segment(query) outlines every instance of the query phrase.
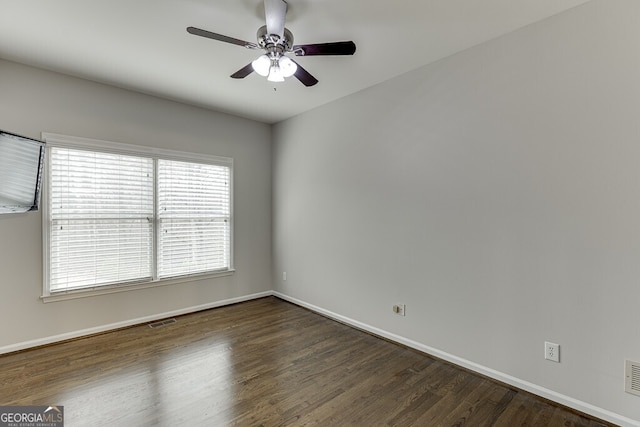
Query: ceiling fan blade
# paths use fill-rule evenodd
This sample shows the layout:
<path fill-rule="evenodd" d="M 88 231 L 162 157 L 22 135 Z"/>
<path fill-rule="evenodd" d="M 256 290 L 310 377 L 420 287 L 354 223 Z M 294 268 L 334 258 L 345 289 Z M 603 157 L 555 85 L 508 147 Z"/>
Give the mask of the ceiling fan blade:
<path fill-rule="evenodd" d="M 253 63 L 249 63 L 248 65 L 244 67 L 237 71 L 229 77 L 231 77 L 237 79 L 241 79 L 246 77 L 254 71 L 252 64 Z"/>
<path fill-rule="evenodd" d="M 241 46 L 248 48 L 254 49 L 258 49 L 259 47 L 257 44 L 238 39 L 208 31 L 193 27 L 188 27 L 186 31 L 191 34 L 212 39 Z"/>
<path fill-rule="evenodd" d="M 339 42 L 335 42 L 314 44 L 298 45 L 294 45 L 292 49 L 296 56 L 330 55 L 353 55 L 356 50 L 356 44 L 352 41 L 343 41 Z"/>
<path fill-rule="evenodd" d="M 283 0 L 264 0 L 266 23 L 268 34 L 274 34 L 282 38 L 284 34 L 285 23 L 287 8 L 287 3 Z"/>
<path fill-rule="evenodd" d="M 312 86 L 318 83 L 318 80 L 296 62 L 294 61 L 297 65 L 297 69 L 294 75 L 301 83 L 308 87 Z"/>

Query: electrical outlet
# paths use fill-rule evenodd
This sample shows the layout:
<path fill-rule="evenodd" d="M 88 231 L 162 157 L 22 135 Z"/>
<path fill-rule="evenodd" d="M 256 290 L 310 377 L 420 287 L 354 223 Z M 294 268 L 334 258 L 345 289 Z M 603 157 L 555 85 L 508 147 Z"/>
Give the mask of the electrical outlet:
<path fill-rule="evenodd" d="M 287 280 L 287 274 L 288 273 L 284 272 L 282 274 L 282 280 L 285 281 Z"/>
<path fill-rule="evenodd" d="M 560 345 L 558 344 L 553 343 L 549 342 L 545 342 L 545 359 L 555 362 L 559 363 L 560 361 Z"/>
<path fill-rule="evenodd" d="M 397 315 L 405 316 L 405 312 L 406 308 L 405 304 L 395 304 L 397 305 L 393 305 L 392 309 L 394 313 L 399 314 Z"/>

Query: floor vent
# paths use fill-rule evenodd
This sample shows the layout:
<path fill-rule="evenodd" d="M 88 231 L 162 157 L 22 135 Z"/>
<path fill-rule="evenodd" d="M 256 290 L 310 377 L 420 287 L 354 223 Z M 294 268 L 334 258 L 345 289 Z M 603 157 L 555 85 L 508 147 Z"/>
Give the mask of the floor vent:
<path fill-rule="evenodd" d="M 625 391 L 632 394 L 640 396 L 640 362 L 633 362 L 629 360 L 626 360 L 625 367 Z"/>
<path fill-rule="evenodd" d="M 151 328 L 156 328 L 164 326 L 178 322 L 173 318 L 169 319 L 168 319 L 150 323 L 147 325 Z"/>

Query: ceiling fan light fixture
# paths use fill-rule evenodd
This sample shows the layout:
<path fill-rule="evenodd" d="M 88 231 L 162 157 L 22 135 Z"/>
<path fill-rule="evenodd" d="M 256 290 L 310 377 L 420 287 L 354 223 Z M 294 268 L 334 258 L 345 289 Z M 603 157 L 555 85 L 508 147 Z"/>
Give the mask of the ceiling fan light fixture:
<path fill-rule="evenodd" d="M 266 77 L 270 75 L 271 63 L 271 59 L 266 55 L 262 55 L 252 62 L 252 66 L 255 72 L 261 76 Z"/>
<path fill-rule="evenodd" d="M 307 87 L 314 86 L 319 81 L 300 65 L 285 55 L 289 54 L 299 56 L 354 55 L 356 48 L 354 41 L 344 41 L 298 45 L 294 45 L 293 34 L 285 26 L 287 10 L 287 0 L 263 0 L 265 11 L 265 25 L 259 28 L 256 34 L 257 43 L 253 43 L 194 27 L 187 27 L 187 32 L 194 35 L 244 47 L 250 49 L 261 49 L 266 53 L 229 76 L 235 79 L 243 79 L 255 71 L 259 75 L 265 77 L 271 82 L 283 82 L 285 78 L 293 76 Z"/>
<path fill-rule="evenodd" d="M 279 58 L 278 64 L 284 78 L 293 76 L 297 70 L 297 66 L 295 62 L 286 56 L 283 56 Z"/>

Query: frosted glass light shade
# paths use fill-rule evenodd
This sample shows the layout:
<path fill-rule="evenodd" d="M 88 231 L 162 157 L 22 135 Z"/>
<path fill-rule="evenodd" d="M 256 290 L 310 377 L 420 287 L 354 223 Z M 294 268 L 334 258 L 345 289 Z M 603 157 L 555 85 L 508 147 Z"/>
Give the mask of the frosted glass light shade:
<path fill-rule="evenodd" d="M 266 55 L 262 55 L 252 62 L 252 66 L 255 72 L 260 75 L 264 77 L 270 75 L 271 59 Z"/>
<path fill-rule="evenodd" d="M 282 73 L 283 77 L 290 77 L 296 73 L 297 69 L 297 64 L 289 58 L 286 56 L 282 56 L 279 60 L 279 66 Z"/>
<path fill-rule="evenodd" d="M 271 67 L 267 80 L 273 82 L 282 82 L 284 81 L 284 77 L 282 71 L 277 63 L 271 66 Z"/>

